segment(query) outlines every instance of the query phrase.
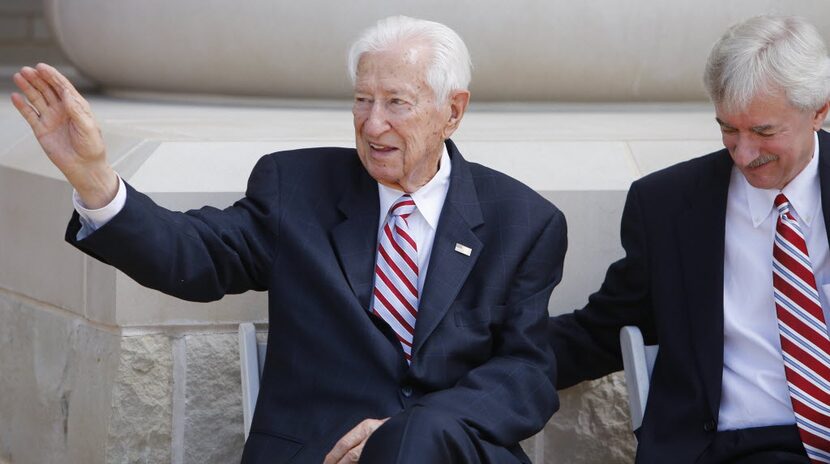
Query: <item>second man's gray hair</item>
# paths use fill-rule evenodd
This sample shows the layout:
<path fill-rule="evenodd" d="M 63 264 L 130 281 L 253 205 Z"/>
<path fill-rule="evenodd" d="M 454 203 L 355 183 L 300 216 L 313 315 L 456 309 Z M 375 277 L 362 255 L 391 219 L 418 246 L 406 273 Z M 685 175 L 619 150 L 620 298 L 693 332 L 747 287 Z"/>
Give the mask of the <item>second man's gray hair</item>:
<path fill-rule="evenodd" d="M 812 111 L 821 107 L 830 97 L 830 62 L 823 39 L 815 27 L 799 17 L 769 16 L 757 16 L 732 26 L 713 46 L 706 64 L 704 82 L 707 92 L 714 103 L 723 105 L 730 110 L 744 111 L 756 95 L 770 92 L 783 91 L 790 104 L 801 110 Z"/>
<path fill-rule="evenodd" d="M 468 49 L 459 35 L 447 26 L 436 22 L 402 16 L 394 16 L 380 20 L 373 26 L 364 31 L 360 37 L 352 44 L 348 53 L 348 72 L 353 84 L 356 82 L 359 59 L 363 53 L 388 50 L 397 45 L 423 41 L 429 46 L 432 54 L 432 61 L 427 71 L 426 81 L 432 89 L 439 103 L 445 102 L 451 92 L 457 90 L 467 90 L 471 77 L 471 62 Z"/>

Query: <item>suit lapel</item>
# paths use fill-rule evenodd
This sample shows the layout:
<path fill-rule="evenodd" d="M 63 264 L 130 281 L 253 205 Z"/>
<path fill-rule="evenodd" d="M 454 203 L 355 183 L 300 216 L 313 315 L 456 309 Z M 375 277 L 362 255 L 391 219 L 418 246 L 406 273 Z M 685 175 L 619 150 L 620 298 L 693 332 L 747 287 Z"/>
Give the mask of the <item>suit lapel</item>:
<path fill-rule="evenodd" d="M 679 217 L 676 226 L 681 259 L 679 264 L 682 272 L 685 295 L 678 295 L 678 305 L 686 302 L 690 327 L 693 355 L 703 383 L 702 387 L 713 416 L 717 417 L 720 401 L 723 364 L 724 331 L 723 324 L 723 281 L 726 205 L 732 162 L 725 149 L 706 169 L 701 170 L 697 184 L 690 190 L 689 209 Z"/>
<path fill-rule="evenodd" d="M 482 250 L 483 245 L 472 229 L 483 223 L 481 211 L 472 176 L 468 165 L 452 142 L 447 139 L 447 146 L 452 165 L 450 185 L 440 217 L 433 245 L 419 307 L 418 319 L 415 327 L 413 357 L 443 318 L 462 287 Z M 469 256 L 456 250 L 456 244 L 464 245 L 472 250 Z"/>
<path fill-rule="evenodd" d="M 827 236 L 830 237 L 830 134 L 822 130 L 818 131 L 819 149 L 819 175 L 820 185 L 821 203 Z"/>
<path fill-rule="evenodd" d="M 376 182 L 361 168 L 357 186 L 349 191 L 343 198 L 338 206 L 346 218 L 332 229 L 332 239 L 340 264 L 353 291 L 357 297 L 363 309 L 368 310 L 373 283 L 375 258 L 379 220 L 379 200 Z"/>

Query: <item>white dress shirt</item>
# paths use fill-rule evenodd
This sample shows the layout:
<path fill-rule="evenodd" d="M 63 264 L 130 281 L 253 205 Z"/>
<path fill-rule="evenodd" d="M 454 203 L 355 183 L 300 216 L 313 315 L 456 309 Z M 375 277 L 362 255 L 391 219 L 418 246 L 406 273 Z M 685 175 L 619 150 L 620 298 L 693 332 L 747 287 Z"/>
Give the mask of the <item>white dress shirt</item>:
<path fill-rule="evenodd" d="M 437 225 L 449 187 L 451 168 L 451 162 L 446 147 L 444 147 L 438 171 L 429 182 L 411 194 L 417 208 L 409 218 L 410 232 L 417 244 L 419 273 L 418 290 L 422 292 Z M 107 205 L 99 209 L 92 210 L 85 208 L 77 192 L 72 193 L 74 206 L 79 215 L 82 226 L 76 237 L 81 240 L 105 224 L 121 211 L 126 201 L 126 187 L 119 177 L 119 189 L 114 199 Z M 380 213 L 378 234 L 381 233 L 388 211 L 392 205 L 404 192 L 378 184 L 379 189 Z"/>
<path fill-rule="evenodd" d="M 726 217 L 724 271 L 724 366 L 718 430 L 725 430 L 770 425 L 795 424 L 785 375 L 774 303 L 772 276 L 772 251 L 778 214 L 774 207 L 774 199 L 780 191 L 773 189 L 758 189 L 751 186 L 737 168 L 733 167 L 729 186 Z M 818 170 L 818 138 L 816 134 L 813 157 L 805 169 L 781 190 L 787 198 L 805 236 L 808 252 L 818 287 L 821 305 L 827 321 L 830 284 L 830 258 L 828 254 L 828 240 L 821 204 Z"/>
<path fill-rule="evenodd" d="M 110 203 L 99 209 L 87 209 L 83 203 L 77 191 L 73 191 L 73 204 L 75 209 L 78 213 L 82 227 L 77 234 L 76 239 L 81 240 L 108 222 L 123 209 L 126 202 L 126 188 L 123 181 L 119 175 L 119 186 L 116 195 Z"/>

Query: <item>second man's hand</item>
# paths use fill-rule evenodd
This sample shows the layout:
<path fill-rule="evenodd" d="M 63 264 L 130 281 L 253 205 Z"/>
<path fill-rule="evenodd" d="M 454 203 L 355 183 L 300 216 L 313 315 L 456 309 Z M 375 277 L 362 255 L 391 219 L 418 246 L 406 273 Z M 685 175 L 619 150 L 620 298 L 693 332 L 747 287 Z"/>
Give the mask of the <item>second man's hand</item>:
<path fill-rule="evenodd" d="M 41 63 L 34 67 L 23 67 L 12 79 L 23 94 L 13 93 L 11 97 L 12 103 L 31 127 L 38 141 L 51 161 L 63 174 L 78 193 L 86 208 L 95 209 L 105 206 L 115 197 L 119 185 L 118 176 L 107 162 L 105 148 L 99 127 L 92 114 L 89 104 L 66 78 L 51 66 Z"/>

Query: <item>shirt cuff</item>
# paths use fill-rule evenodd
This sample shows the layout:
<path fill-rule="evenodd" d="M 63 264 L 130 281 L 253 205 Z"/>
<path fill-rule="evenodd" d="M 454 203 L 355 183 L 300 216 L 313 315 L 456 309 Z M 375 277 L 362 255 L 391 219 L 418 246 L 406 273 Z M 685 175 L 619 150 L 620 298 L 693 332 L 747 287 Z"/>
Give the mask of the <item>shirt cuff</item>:
<path fill-rule="evenodd" d="M 87 209 L 83 203 L 77 191 L 73 191 L 73 204 L 81 219 L 82 228 L 78 233 L 77 239 L 80 240 L 106 224 L 122 210 L 126 202 L 126 187 L 119 175 L 119 184 L 117 193 L 110 203 L 98 209 Z"/>

